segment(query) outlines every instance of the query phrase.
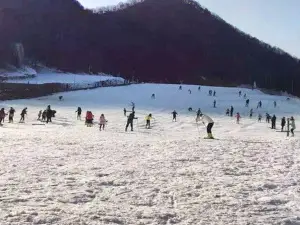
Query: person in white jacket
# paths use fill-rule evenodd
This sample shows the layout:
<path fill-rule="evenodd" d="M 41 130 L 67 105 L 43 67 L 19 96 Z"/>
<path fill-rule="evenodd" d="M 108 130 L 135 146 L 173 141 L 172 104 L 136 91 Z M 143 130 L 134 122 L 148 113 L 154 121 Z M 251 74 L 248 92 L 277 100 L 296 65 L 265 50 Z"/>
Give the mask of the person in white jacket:
<path fill-rule="evenodd" d="M 100 119 L 100 124 L 99 122 L 100 126 L 99 128 L 101 132 L 102 128 L 104 131 L 105 127 L 105 126 L 107 122 L 107 121 L 104 115 L 105 114 L 101 114 L 99 121 Z"/>
<path fill-rule="evenodd" d="M 207 136 L 208 134 L 207 138 L 211 139 L 215 139 L 214 138 L 212 134 L 212 128 L 214 124 L 214 122 L 211 117 L 208 116 L 201 113 L 200 115 L 201 116 L 196 118 L 196 122 L 201 121 L 202 121 L 203 124 L 206 125 L 207 129 Z"/>

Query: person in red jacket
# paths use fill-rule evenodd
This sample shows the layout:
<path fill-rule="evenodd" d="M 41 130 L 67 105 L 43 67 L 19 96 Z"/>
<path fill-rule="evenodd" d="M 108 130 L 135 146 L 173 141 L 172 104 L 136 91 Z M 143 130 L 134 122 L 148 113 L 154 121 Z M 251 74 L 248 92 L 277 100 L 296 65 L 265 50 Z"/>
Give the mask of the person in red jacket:
<path fill-rule="evenodd" d="M 86 116 L 86 125 L 89 127 L 91 127 L 93 123 L 94 116 L 91 111 L 87 111 Z"/>

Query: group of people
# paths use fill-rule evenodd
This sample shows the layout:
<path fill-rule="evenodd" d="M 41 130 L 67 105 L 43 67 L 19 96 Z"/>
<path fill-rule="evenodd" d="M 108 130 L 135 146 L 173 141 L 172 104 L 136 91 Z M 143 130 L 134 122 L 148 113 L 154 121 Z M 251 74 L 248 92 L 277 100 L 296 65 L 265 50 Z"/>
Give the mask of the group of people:
<path fill-rule="evenodd" d="M 85 125 L 88 127 L 92 127 L 94 123 L 94 116 L 92 112 L 91 111 L 87 111 L 86 113 L 85 120 Z M 104 130 L 107 123 L 108 122 L 105 117 L 102 113 L 99 119 L 99 129 L 100 131 Z M 78 107 L 76 111 L 74 112 L 77 113 L 77 120 L 81 120 L 81 117 L 82 111 L 81 107 Z"/>
<path fill-rule="evenodd" d="M 0 113 L 0 125 L 2 126 L 5 120 L 5 118 L 8 114 L 9 119 L 9 123 L 13 123 L 14 122 L 14 118 L 16 110 L 12 107 L 11 106 L 8 112 L 9 113 L 6 113 L 4 108 L 1 108 Z M 25 117 L 27 114 L 27 107 L 22 110 L 20 115 L 21 117 L 19 122 L 21 123 L 25 121 Z"/>

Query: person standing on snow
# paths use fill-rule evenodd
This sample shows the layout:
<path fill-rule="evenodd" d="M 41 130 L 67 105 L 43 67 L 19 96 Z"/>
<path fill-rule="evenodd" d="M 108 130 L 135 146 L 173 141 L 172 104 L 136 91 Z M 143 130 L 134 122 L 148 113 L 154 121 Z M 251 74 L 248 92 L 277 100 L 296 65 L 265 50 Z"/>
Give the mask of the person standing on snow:
<path fill-rule="evenodd" d="M 9 111 L 9 123 L 13 123 L 13 121 L 15 110 L 12 106 Z"/>
<path fill-rule="evenodd" d="M 148 114 L 150 115 L 146 116 L 145 121 L 146 119 L 146 129 L 150 129 L 150 123 L 152 118 L 152 114 Z"/>
<path fill-rule="evenodd" d="M 174 110 L 172 113 L 173 117 L 173 120 L 171 120 L 176 122 L 177 117 L 178 113 Z"/>
<path fill-rule="evenodd" d="M 135 117 L 135 112 L 134 111 L 128 116 L 127 123 L 125 129 L 126 133 L 129 125 L 131 126 L 131 131 L 133 131 L 133 120 L 135 119 L 139 119 Z"/>
<path fill-rule="evenodd" d="M 81 120 L 81 115 L 82 111 L 81 107 L 78 107 L 77 111 L 74 112 L 77 113 L 77 120 Z"/>
<path fill-rule="evenodd" d="M 227 107 L 226 112 L 226 116 L 229 116 L 230 115 L 230 111 Z"/>
<path fill-rule="evenodd" d="M 214 108 L 216 108 L 216 100 L 214 100 L 213 105 Z"/>
<path fill-rule="evenodd" d="M 216 96 L 216 91 L 213 91 L 213 96 Z"/>
<path fill-rule="evenodd" d="M 272 103 L 274 104 L 274 108 L 278 107 L 277 106 L 277 102 L 275 101 Z"/>
<path fill-rule="evenodd" d="M 21 115 L 20 123 L 23 122 L 25 122 L 25 115 L 27 115 L 27 107 L 25 107 L 22 111 L 20 115 Z"/>
<path fill-rule="evenodd" d="M 258 122 L 261 122 L 262 116 L 260 113 L 258 116 Z"/>
<path fill-rule="evenodd" d="M 294 130 L 296 129 L 295 120 L 293 116 L 292 116 L 290 120 L 291 129 L 292 137 L 294 137 Z"/>
<path fill-rule="evenodd" d="M 250 100 L 248 98 L 246 101 L 245 107 L 248 107 L 249 105 Z"/>
<path fill-rule="evenodd" d="M 5 110 L 3 107 L 0 111 L 0 125 L 1 125 L 3 121 L 4 124 L 4 119 L 7 114 L 6 115 Z"/>
<path fill-rule="evenodd" d="M 124 114 L 125 117 L 127 112 L 126 108 L 125 107 L 123 110 Z"/>
<path fill-rule="evenodd" d="M 188 91 L 190 95 L 192 93 L 193 92 L 189 89 Z"/>
<path fill-rule="evenodd" d="M 201 113 L 199 117 L 200 118 L 197 118 L 196 122 L 201 121 L 205 126 L 206 124 L 207 130 L 207 138 L 210 139 L 214 139 L 213 135 L 212 134 L 212 128 L 214 124 L 214 121 L 208 116 Z"/>
<path fill-rule="evenodd" d="M 273 117 L 271 119 L 271 129 L 276 129 L 276 117 L 274 114 Z"/>
<path fill-rule="evenodd" d="M 36 120 L 40 120 L 42 115 L 42 110 L 40 110 L 38 114 L 38 119 Z"/>
<path fill-rule="evenodd" d="M 233 117 L 233 114 L 234 110 L 233 106 L 231 106 L 230 111 L 230 116 Z"/>
<path fill-rule="evenodd" d="M 266 115 L 266 122 L 269 123 L 270 123 L 270 119 L 271 117 L 267 112 Z"/>
<path fill-rule="evenodd" d="M 51 109 L 51 107 L 49 104 L 46 111 L 46 116 L 47 118 L 46 123 L 52 122 L 52 119 L 53 113 Z"/>
<path fill-rule="evenodd" d="M 251 109 L 250 112 L 250 118 L 252 118 L 253 114 L 253 109 Z"/>
<path fill-rule="evenodd" d="M 198 89 L 198 91 L 201 91 L 201 86 L 199 86 Z"/>
<path fill-rule="evenodd" d="M 102 128 L 104 131 L 106 123 L 108 122 L 105 117 L 104 114 L 101 114 L 99 121 L 100 123 L 99 122 L 100 126 L 99 128 L 101 132 Z"/>
<path fill-rule="evenodd" d="M 239 124 L 241 117 L 239 111 L 236 115 L 236 123 Z"/>
<path fill-rule="evenodd" d="M 284 116 L 281 120 L 281 131 L 282 133 L 286 124 L 286 120 Z"/>
<path fill-rule="evenodd" d="M 239 93 L 239 97 L 241 97 L 242 92 L 240 90 Z"/>

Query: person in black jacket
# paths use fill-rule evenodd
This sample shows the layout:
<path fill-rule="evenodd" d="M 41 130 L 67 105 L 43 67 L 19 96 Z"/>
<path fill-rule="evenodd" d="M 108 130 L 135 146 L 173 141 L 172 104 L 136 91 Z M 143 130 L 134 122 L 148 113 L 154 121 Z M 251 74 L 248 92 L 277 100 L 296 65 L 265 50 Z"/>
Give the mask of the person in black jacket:
<path fill-rule="evenodd" d="M 173 120 L 171 120 L 176 122 L 177 117 L 178 113 L 174 110 L 172 113 L 173 117 Z"/>
<path fill-rule="evenodd" d="M 272 126 L 271 129 L 276 129 L 276 117 L 274 114 L 272 118 L 271 117 L 271 122 Z"/>
<path fill-rule="evenodd" d="M 77 111 L 75 111 L 77 114 L 77 120 L 81 120 L 81 115 L 82 111 L 81 107 L 78 107 Z"/>
<path fill-rule="evenodd" d="M 51 109 L 51 107 L 49 104 L 46 111 L 46 116 L 47 118 L 46 123 L 52 122 L 52 119 L 51 119 L 53 115 L 53 113 Z"/>
<path fill-rule="evenodd" d="M 128 117 L 126 126 L 125 131 L 127 132 L 128 127 L 130 124 L 131 128 L 131 131 L 133 131 L 133 120 L 138 118 L 135 117 L 135 112 L 132 112 Z"/>
<path fill-rule="evenodd" d="M 286 120 L 284 116 L 281 120 L 281 132 L 283 132 L 283 130 L 286 124 Z"/>
<path fill-rule="evenodd" d="M 21 122 L 25 122 L 25 115 L 27 115 L 27 107 L 25 107 L 22 111 L 20 115 L 21 115 L 20 123 Z"/>
<path fill-rule="evenodd" d="M 13 119 L 15 111 L 15 110 L 12 106 L 9 111 L 9 123 L 13 123 Z"/>

